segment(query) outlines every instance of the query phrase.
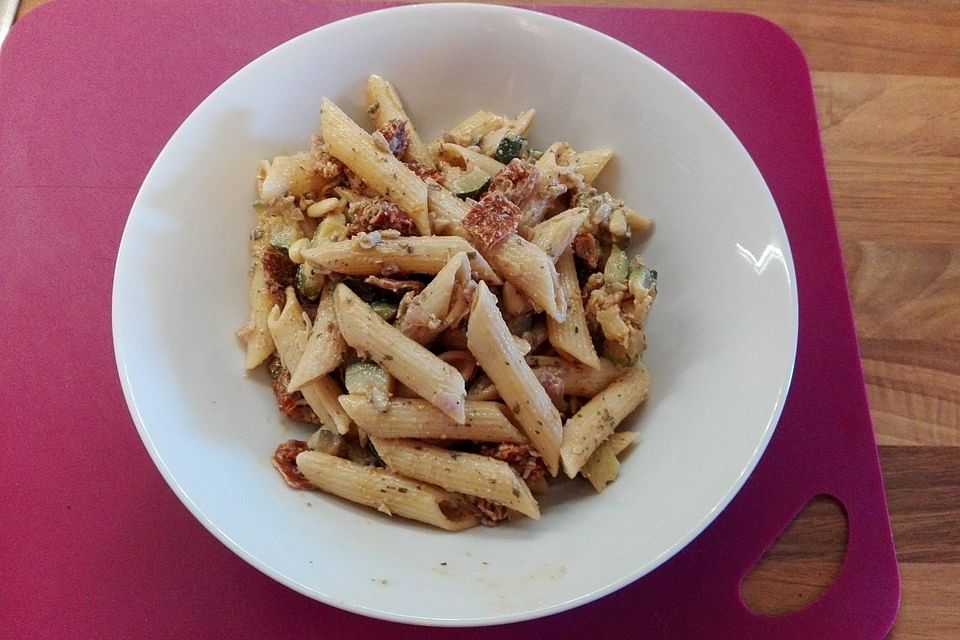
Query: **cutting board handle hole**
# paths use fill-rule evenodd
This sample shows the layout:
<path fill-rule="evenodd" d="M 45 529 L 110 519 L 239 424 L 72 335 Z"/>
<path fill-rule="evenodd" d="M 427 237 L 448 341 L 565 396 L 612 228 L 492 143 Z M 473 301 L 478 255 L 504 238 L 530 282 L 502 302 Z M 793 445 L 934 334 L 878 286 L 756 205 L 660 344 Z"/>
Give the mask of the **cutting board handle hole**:
<path fill-rule="evenodd" d="M 819 495 L 811 499 L 787 526 L 774 543 L 744 577 L 740 590 L 743 603 L 753 613 L 764 616 L 782 616 L 802 610 L 817 601 L 829 588 L 840 573 L 847 548 L 848 529 L 845 509 L 837 499 L 828 495 Z"/>

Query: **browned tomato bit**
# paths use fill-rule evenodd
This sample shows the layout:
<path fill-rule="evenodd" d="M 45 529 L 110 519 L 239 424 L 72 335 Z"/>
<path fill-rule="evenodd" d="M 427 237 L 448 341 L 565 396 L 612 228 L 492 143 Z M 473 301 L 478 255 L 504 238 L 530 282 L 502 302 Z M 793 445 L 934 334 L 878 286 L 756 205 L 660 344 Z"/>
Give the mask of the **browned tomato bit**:
<path fill-rule="evenodd" d="M 303 475 L 299 470 L 296 464 L 296 458 L 299 453 L 308 450 L 307 442 L 299 440 L 288 440 L 277 447 L 272 459 L 272 464 L 279 472 L 288 486 L 300 490 L 306 490 L 316 488 Z"/>
<path fill-rule="evenodd" d="M 521 210 L 500 191 L 488 191 L 471 209 L 469 213 L 462 219 L 461 226 L 466 229 L 477 243 L 489 249 L 495 246 L 507 236 L 516 230 L 521 217 Z"/>

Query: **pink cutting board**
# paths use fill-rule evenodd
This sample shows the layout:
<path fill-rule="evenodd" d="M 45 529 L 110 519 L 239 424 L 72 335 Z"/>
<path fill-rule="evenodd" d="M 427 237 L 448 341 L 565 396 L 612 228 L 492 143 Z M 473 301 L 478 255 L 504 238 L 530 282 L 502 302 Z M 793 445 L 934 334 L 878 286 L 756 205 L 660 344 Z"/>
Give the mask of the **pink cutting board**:
<path fill-rule="evenodd" d="M 800 329 L 796 370 L 786 407 L 766 454 L 736 499 L 694 543 L 652 574 L 598 602 L 549 618 L 492 629 L 452 630 L 410 627 L 363 618 L 307 599 L 262 575 L 219 544 L 177 501 L 147 457 L 124 404 L 115 369 L 110 332 L 110 297 L 114 262 L 125 219 L 143 177 L 168 137 L 201 100 L 240 67 L 278 43 L 313 28 L 374 6 L 292 1 L 198 0 L 61 0 L 39 8 L 17 24 L 0 53 L 0 210 L 6 256 L 0 280 L 7 337 L 2 356 L 0 492 L 0 636 L 8 638 L 154 637 L 251 638 L 323 637 L 466 638 L 594 637 L 779 639 L 880 638 L 890 629 L 898 607 L 899 579 L 822 155 L 808 69 L 798 47 L 778 26 L 748 15 L 620 9 L 543 8 L 624 41 L 667 67 L 694 88 L 729 124 L 757 162 L 779 206 L 793 248 L 800 298 Z M 741 578 L 806 502 L 817 494 L 831 494 L 845 506 L 849 522 L 849 549 L 839 578 L 820 600 L 801 612 L 773 619 L 747 612 L 738 596 Z"/>

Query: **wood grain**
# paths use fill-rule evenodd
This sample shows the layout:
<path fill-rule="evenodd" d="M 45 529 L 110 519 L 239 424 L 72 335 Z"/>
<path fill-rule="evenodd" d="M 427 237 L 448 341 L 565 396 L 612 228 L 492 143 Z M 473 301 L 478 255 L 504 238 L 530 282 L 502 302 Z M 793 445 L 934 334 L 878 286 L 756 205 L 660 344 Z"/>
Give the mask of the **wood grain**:
<path fill-rule="evenodd" d="M 884 446 L 880 448 L 886 490 L 898 559 L 902 564 L 921 563 L 950 563 L 960 565 L 960 447 L 918 447 Z"/>
<path fill-rule="evenodd" d="M 763 557 L 744 578 L 741 587 L 741 596 L 744 603 L 754 613 L 770 616 L 779 616 L 803 609 L 819 599 L 839 575 L 847 548 L 847 522 L 843 507 L 834 499 L 827 496 L 817 496 L 806 505 Z"/>
<path fill-rule="evenodd" d="M 896 338 L 900 340 L 920 340 L 946 342 L 960 339 L 960 243 L 882 243 L 870 241 L 845 241 L 843 245 L 851 297 L 856 313 L 857 332 L 860 338 Z"/>
<path fill-rule="evenodd" d="M 862 360 L 869 399 L 878 445 L 899 445 L 960 446 L 960 342 L 953 341 L 885 339 L 865 338 L 860 341 Z"/>
<path fill-rule="evenodd" d="M 846 264 L 866 383 L 881 459 L 903 583 L 901 611 L 890 637 L 896 640 L 960 638 L 960 169 L 960 2 L 954 0 L 670 0 L 642 3 L 625 0 L 561 0 L 553 4 L 633 6 L 739 11 L 760 15 L 783 27 L 800 45 L 811 67 L 827 167 Z M 843 552 L 845 537 L 834 506 L 819 500 L 805 509 L 744 583 L 743 597 L 755 611 L 773 614 L 799 609 L 816 599 L 833 580 Z M 21 0 L 21 16 L 47 0 Z M 512 4 L 535 4 L 525 0 L 511 0 Z"/>

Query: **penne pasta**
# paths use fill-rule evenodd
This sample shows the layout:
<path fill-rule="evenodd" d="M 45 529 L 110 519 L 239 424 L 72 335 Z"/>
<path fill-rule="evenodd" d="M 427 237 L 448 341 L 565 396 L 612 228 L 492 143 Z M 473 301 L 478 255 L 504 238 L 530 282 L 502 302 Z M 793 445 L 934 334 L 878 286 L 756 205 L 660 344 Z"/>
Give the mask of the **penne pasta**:
<path fill-rule="evenodd" d="M 573 154 L 570 160 L 570 164 L 574 167 L 575 171 L 581 175 L 585 184 L 588 185 L 592 184 L 599 174 L 613 157 L 613 150 L 606 148 L 600 148 Z"/>
<path fill-rule="evenodd" d="M 643 364 L 637 364 L 606 389 L 592 399 L 567 421 L 563 428 L 563 436 L 560 454 L 566 474 L 571 478 L 575 477 L 596 449 L 616 428 L 622 420 L 646 399 L 649 388 L 649 375 Z"/>
<path fill-rule="evenodd" d="M 561 438 L 561 422 L 560 415 L 531 369 L 524 360 L 497 307 L 495 297 L 482 282 L 476 289 L 467 331 L 468 348 L 474 355 L 486 374 L 491 379 L 521 428 L 543 459 L 552 475 L 556 476 Z"/>
<path fill-rule="evenodd" d="M 353 121 L 330 100 L 325 98 L 321 102 L 321 125 L 325 143 L 330 154 L 337 158 L 370 187 L 395 204 L 412 219 L 419 233 L 426 237 L 431 233 L 427 211 L 427 187 L 417 175 L 387 150 L 380 148 L 369 134 Z"/>
<path fill-rule="evenodd" d="M 484 135 L 479 143 L 481 153 L 491 156 L 496 152 L 501 141 L 508 135 L 523 136 L 532 123 L 535 112 L 533 108 L 520 113 L 515 119 L 507 122 L 501 127 Z"/>
<path fill-rule="evenodd" d="M 297 455 L 296 461 L 299 471 L 318 489 L 375 509 L 388 515 L 396 515 L 426 523 L 450 531 L 459 531 L 476 525 L 478 521 L 470 506 L 463 497 L 417 481 L 402 477 L 383 469 L 364 465 L 316 451 L 305 451 Z"/>
<path fill-rule="evenodd" d="M 508 463 L 483 455 L 448 450 L 411 440 L 398 440 L 371 438 L 377 452 L 389 469 L 399 474 L 436 485 L 447 490 L 478 497 L 507 507 L 535 519 L 540 519 L 539 507 L 526 484 Z"/>
<path fill-rule="evenodd" d="M 323 375 L 303 385 L 300 390 L 308 404 L 316 411 L 315 406 L 322 406 L 324 410 L 330 417 L 333 426 L 339 434 L 346 434 L 350 429 L 351 421 L 346 413 L 339 404 L 338 399 L 342 391 L 338 382 L 328 375 Z"/>
<path fill-rule="evenodd" d="M 636 432 L 616 432 L 610 435 L 594 452 L 581 469 L 581 473 L 593 486 L 597 492 L 601 492 L 617 478 L 620 463 L 617 456 L 637 439 Z"/>
<path fill-rule="evenodd" d="M 375 127 L 379 129 L 393 120 L 399 120 L 405 124 L 409 144 L 404 159 L 418 163 L 426 168 L 434 168 L 434 163 L 428 148 L 421 140 L 404 108 L 394 87 L 387 81 L 376 75 L 371 75 L 368 79 L 366 88 L 367 98 L 367 110 Z"/>
<path fill-rule="evenodd" d="M 251 320 L 238 334 L 246 343 L 245 369 L 251 370 L 263 363 L 275 350 L 275 346 L 267 325 L 267 320 L 274 303 L 267 290 L 265 274 L 262 262 L 258 259 L 254 267 L 249 294 L 249 303 L 251 315 Z"/>
<path fill-rule="evenodd" d="M 451 142 L 463 146 L 470 146 L 478 144 L 483 136 L 505 125 L 507 121 L 503 116 L 487 111 L 478 111 L 459 123 L 443 134 L 435 144 L 438 148 L 444 142 Z"/>
<path fill-rule="evenodd" d="M 300 389 L 305 383 L 332 372 L 342 363 L 346 347 L 336 323 L 332 294 L 332 290 L 328 287 L 322 293 L 315 320 L 296 370 L 292 372 L 288 390 L 292 392 Z"/>
<path fill-rule="evenodd" d="M 613 157 L 612 149 L 597 148 L 578 153 L 563 141 L 538 153 L 526 139 L 535 114 L 532 108 L 511 119 L 486 110 L 477 112 L 425 145 L 395 89 L 386 79 L 371 74 L 365 81 L 367 113 L 375 129 L 369 133 L 326 97 L 321 101 L 321 130 L 305 151 L 261 161 L 256 179 L 255 225 L 250 235 L 250 321 L 236 333 L 245 345 L 248 370 L 266 363 L 280 413 L 298 422 L 322 422 L 308 442 L 291 440 L 277 447 L 272 462 L 292 490 L 317 488 L 379 510 L 454 531 L 480 524 L 493 526 L 520 513 L 539 520 L 541 510 L 533 494 L 548 492 L 548 478 L 583 475 L 599 492 L 618 477 L 619 455 L 637 436 L 614 429 L 648 395 L 649 377 L 642 364 L 626 368 L 613 362 L 638 362 L 646 345 L 642 330 L 657 291 L 657 271 L 627 248 L 632 238 L 649 233 L 652 224 L 612 194 L 591 186 Z"/>
<path fill-rule="evenodd" d="M 426 345 L 456 320 L 459 321 L 467 310 L 467 297 L 472 291 L 473 286 L 469 262 L 465 253 L 461 252 L 453 256 L 421 293 L 415 296 L 398 323 L 398 329 L 405 335 L 417 342 Z"/>
<path fill-rule="evenodd" d="M 264 161 L 261 165 L 257 183 L 258 195 L 261 200 L 267 201 L 289 195 L 299 198 L 311 195 L 315 196 L 321 194 L 325 189 L 333 184 L 332 179 L 324 177 L 317 169 L 315 160 L 310 153 L 305 152 L 289 156 L 279 156 L 274 158 L 272 162 Z"/>
<path fill-rule="evenodd" d="M 481 250 L 481 254 L 487 259 L 495 271 L 525 294 L 539 311 L 543 311 L 556 320 L 562 322 L 566 315 L 566 300 L 560 287 L 559 278 L 553 262 L 543 250 L 516 234 L 510 234 L 505 239 L 489 250 Z"/>
<path fill-rule="evenodd" d="M 531 242 L 545 252 L 555 263 L 559 257 L 571 244 L 580 231 L 581 227 L 589 214 L 589 209 L 585 207 L 577 207 L 568 210 L 538 224 L 532 229 Z"/>
<path fill-rule="evenodd" d="M 559 281 L 553 262 L 544 251 L 515 233 L 511 233 L 493 247 L 478 249 L 479 253 L 501 277 L 525 293 L 535 306 L 561 322 L 566 315 L 566 301 L 560 288 Z M 444 189 L 437 188 L 429 190 L 428 199 L 434 218 L 439 226 L 456 235 L 470 238 L 470 234 L 458 224 L 469 212 L 469 206 Z"/>
<path fill-rule="evenodd" d="M 564 383 L 564 392 L 570 395 L 589 398 L 594 396 L 602 391 L 629 370 L 605 358 L 599 358 L 599 368 L 594 368 L 558 357 L 534 355 L 526 358 L 527 363 L 535 369 L 542 368 L 549 368 L 555 371 Z"/>
<path fill-rule="evenodd" d="M 584 310 L 580 287 L 576 271 L 572 249 L 568 247 L 558 259 L 556 264 L 561 290 L 567 302 L 567 315 L 564 321 L 558 323 L 548 315 L 546 320 L 549 343 L 558 351 L 566 354 L 593 369 L 600 369 L 600 362 L 590 334 Z"/>
<path fill-rule="evenodd" d="M 334 294 L 335 309 L 341 333 L 347 344 L 376 362 L 399 381 L 439 408 L 444 413 L 460 424 L 465 423 L 465 383 L 458 371 L 422 346 L 404 335 L 385 321 L 345 285 L 341 284 L 336 287 Z"/>
<path fill-rule="evenodd" d="M 464 201 L 458 198 L 450 191 L 436 184 L 431 184 L 428 189 L 428 209 L 432 223 L 439 233 L 454 235 L 457 230 L 462 235 L 467 235 L 465 231 L 460 228 L 459 223 L 469 212 L 470 208 Z"/>
<path fill-rule="evenodd" d="M 441 153 L 445 155 L 450 155 L 461 159 L 466 166 L 466 170 L 476 169 L 481 171 L 489 177 L 492 177 L 504 169 L 506 165 L 488 156 L 468 148 L 452 143 L 443 143 L 441 146 Z"/>
<path fill-rule="evenodd" d="M 393 270 L 406 274 L 424 274 L 435 275 L 458 253 L 464 253 L 468 256 L 473 274 L 493 284 L 501 284 L 501 280 L 489 263 L 461 236 L 430 236 L 372 240 L 367 247 L 356 238 L 337 242 L 323 243 L 303 250 L 302 254 L 307 263 L 322 270 L 350 275 L 376 275 Z"/>
<path fill-rule="evenodd" d="M 286 302 L 282 312 L 278 306 L 274 306 L 268 317 L 268 326 L 282 364 L 289 372 L 296 369 L 302 356 L 310 331 L 309 320 L 300 306 L 292 287 L 287 287 L 286 292 Z M 335 429 L 340 433 L 346 433 L 350 425 L 350 419 L 337 400 L 340 392 L 337 382 L 323 375 L 302 386 L 300 390 L 308 404 L 324 425 Z"/>
<path fill-rule="evenodd" d="M 340 403 L 356 424 L 370 435 L 385 438 L 412 438 L 466 440 L 484 442 L 522 443 L 526 440 L 507 417 L 504 405 L 497 402 L 467 401 L 465 407 L 465 423 L 459 424 L 425 400 L 410 398 L 394 398 L 389 401 L 386 411 L 381 412 L 364 396 L 344 395 L 339 398 Z"/>

